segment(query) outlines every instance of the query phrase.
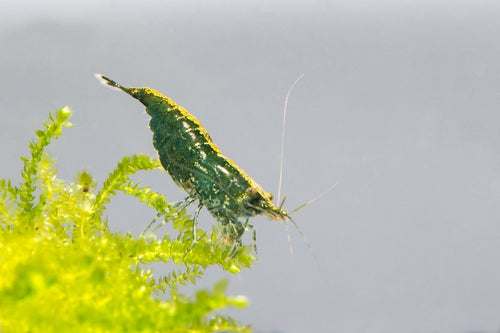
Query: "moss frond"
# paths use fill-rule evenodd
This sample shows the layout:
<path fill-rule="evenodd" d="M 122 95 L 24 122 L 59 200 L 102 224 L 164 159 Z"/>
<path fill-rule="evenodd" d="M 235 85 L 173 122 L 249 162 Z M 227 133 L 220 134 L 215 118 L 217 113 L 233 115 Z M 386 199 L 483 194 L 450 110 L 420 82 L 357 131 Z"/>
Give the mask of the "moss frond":
<path fill-rule="evenodd" d="M 255 259 L 247 247 L 242 247 L 235 256 L 228 256 L 232 246 L 220 241 L 220 232 L 216 226 L 210 231 L 199 230 L 193 235 L 193 221 L 185 210 L 176 211 L 165 196 L 133 182 L 130 178 L 138 170 L 152 170 L 160 166 L 159 162 L 143 154 L 123 158 L 97 191 L 97 182 L 88 171 L 80 171 L 72 182 L 57 177 L 57 160 L 51 157 L 46 148 L 50 141 L 60 136 L 62 128 L 70 126 L 68 121 L 71 111 L 67 108 L 61 108 L 44 125 L 44 129 L 37 132 L 37 139 L 29 144 L 31 156 L 23 159 L 22 182 L 17 186 L 12 185 L 10 179 L 0 179 L 0 331 L 5 332 L 138 332 L 249 332 L 250 328 L 230 318 L 218 315 L 218 311 L 227 307 L 241 307 L 246 305 L 247 298 L 227 296 L 226 291 L 227 281 L 216 284 L 212 290 L 200 290 L 191 298 L 179 293 L 179 286 L 197 283 L 208 267 L 217 266 L 234 273 L 251 264 Z M 106 223 L 106 207 L 117 190 L 135 197 L 164 217 L 166 222 L 171 223 L 173 230 L 160 238 L 153 233 L 136 236 L 128 232 L 109 232 Z M 148 266 L 152 263 L 165 263 L 175 267 L 169 272 L 157 277 Z"/>

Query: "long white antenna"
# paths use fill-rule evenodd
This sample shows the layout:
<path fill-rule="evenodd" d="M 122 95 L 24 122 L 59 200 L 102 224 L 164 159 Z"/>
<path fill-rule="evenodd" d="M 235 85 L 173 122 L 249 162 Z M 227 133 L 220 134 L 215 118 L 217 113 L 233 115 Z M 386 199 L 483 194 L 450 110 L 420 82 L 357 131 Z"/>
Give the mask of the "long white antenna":
<path fill-rule="evenodd" d="M 289 212 L 290 214 L 294 213 L 303 208 L 307 206 L 317 200 L 324 196 L 329 192 L 335 187 L 336 187 L 338 183 L 335 183 L 332 185 L 324 191 L 315 197 L 311 199 L 305 203 L 294 209 Z"/>
<path fill-rule="evenodd" d="M 279 181 L 277 199 L 277 203 L 279 204 L 281 196 L 282 179 L 283 175 L 284 153 L 284 147 L 285 133 L 286 117 L 288 101 L 290 95 L 294 87 L 297 83 L 304 75 L 304 73 L 303 73 L 293 82 L 288 91 L 285 98 L 283 114 L 282 129 L 281 145 L 280 164 L 280 168 Z"/>
<path fill-rule="evenodd" d="M 287 233 L 287 237 L 289 245 L 290 257 L 292 264 L 293 262 L 293 248 L 292 244 L 291 237 L 289 229 L 288 223 L 285 222 L 286 231 Z"/>

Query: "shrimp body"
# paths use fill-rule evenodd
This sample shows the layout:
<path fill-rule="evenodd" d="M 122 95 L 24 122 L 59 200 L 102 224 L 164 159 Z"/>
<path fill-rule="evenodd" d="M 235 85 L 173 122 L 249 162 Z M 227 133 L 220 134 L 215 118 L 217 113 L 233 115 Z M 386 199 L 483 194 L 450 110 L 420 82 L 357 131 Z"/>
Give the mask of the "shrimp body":
<path fill-rule="evenodd" d="M 146 111 L 151 117 L 149 125 L 153 135 L 153 144 L 159 155 L 161 163 L 177 185 L 185 191 L 189 197 L 198 201 L 200 205 L 206 207 L 213 217 L 223 226 L 231 226 L 233 231 L 228 234 L 234 240 L 239 240 L 243 234 L 250 217 L 263 214 L 274 219 L 284 220 L 290 217 L 287 212 L 275 206 L 272 201 L 272 195 L 263 191 L 261 187 L 231 160 L 223 155 L 201 123 L 185 109 L 177 104 L 173 100 L 150 88 L 141 88 L 125 87 L 102 75 L 98 75 L 106 85 L 120 89 L 138 100 L 146 107 Z"/>

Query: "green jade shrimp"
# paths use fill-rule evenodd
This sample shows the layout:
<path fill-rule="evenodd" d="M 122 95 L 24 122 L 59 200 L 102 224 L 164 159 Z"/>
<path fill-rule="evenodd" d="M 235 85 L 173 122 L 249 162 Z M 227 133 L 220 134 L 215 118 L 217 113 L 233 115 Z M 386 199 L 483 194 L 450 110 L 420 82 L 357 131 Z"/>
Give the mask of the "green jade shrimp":
<path fill-rule="evenodd" d="M 188 197 L 181 202 L 180 207 L 184 208 L 198 200 L 198 207 L 194 216 L 194 234 L 196 234 L 196 223 L 200 211 L 204 206 L 220 224 L 223 236 L 228 240 L 233 242 L 235 247 L 241 245 L 241 238 L 246 230 L 253 230 L 254 246 L 256 240 L 254 227 L 248 223 L 250 218 L 259 215 L 265 215 L 270 218 L 283 221 L 289 220 L 297 227 L 295 223 L 290 217 L 288 212 L 281 209 L 282 204 L 278 207 L 273 204 L 271 194 L 266 192 L 235 163 L 223 155 L 199 121 L 185 109 L 177 104 L 173 100 L 150 88 L 125 87 L 102 75 L 96 74 L 97 78 L 101 79 L 104 84 L 121 90 L 140 101 L 146 107 L 146 111 L 151 117 L 149 125 L 153 135 L 153 144 L 159 155 L 161 163 L 177 185 L 187 193 Z"/>

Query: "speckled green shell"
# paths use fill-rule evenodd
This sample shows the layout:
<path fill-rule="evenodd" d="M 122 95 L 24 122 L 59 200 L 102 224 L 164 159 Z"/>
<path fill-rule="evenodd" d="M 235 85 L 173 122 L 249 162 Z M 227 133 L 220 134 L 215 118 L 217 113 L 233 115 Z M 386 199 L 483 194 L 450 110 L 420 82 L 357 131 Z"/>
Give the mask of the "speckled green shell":
<path fill-rule="evenodd" d="M 169 98 L 150 88 L 138 88 L 124 87 L 105 77 L 100 76 L 106 84 L 120 89 L 137 99 L 146 107 L 146 112 L 151 116 L 150 128 L 153 132 L 153 144 L 159 154 L 162 165 L 172 178 L 174 182 L 208 209 L 215 219 L 224 225 L 229 223 L 239 225 L 250 217 L 261 214 L 265 214 L 274 218 L 284 219 L 288 214 L 272 204 L 271 195 L 264 192 L 258 184 L 233 162 L 222 154 L 198 120 L 182 107 Z"/>

